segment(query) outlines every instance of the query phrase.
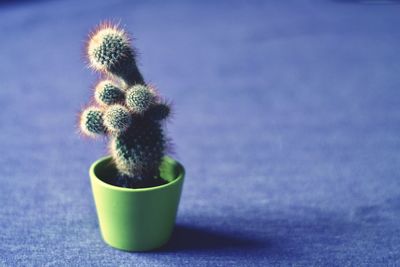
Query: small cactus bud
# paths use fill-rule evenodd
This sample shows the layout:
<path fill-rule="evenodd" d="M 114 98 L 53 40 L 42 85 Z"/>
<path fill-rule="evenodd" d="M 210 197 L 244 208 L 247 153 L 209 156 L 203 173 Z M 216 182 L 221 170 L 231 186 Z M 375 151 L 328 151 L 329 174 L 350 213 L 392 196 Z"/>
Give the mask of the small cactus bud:
<path fill-rule="evenodd" d="M 112 133 L 119 133 L 123 132 L 128 129 L 130 125 L 132 120 L 131 115 L 128 110 L 128 109 L 123 106 L 118 104 L 116 104 L 109 106 L 106 110 L 104 116 L 104 124 L 108 130 Z"/>
<path fill-rule="evenodd" d="M 113 83 L 113 82 L 109 80 L 106 80 L 99 82 L 95 88 L 95 101 L 101 105 L 111 105 L 123 101 L 124 97 L 124 92 Z"/>
<path fill-rule="evenodd" d="M 105 134 L 105 128 L 103 122 L 103 113 L 99 108 L 93 107 L 87 107 L 82 113 L 80 117 L 80 128 L 82 132 L 86 135 L 90 137 L 95 137 L 101 134 Z"/>
<path fill-rule="evenodd" d="M 170 115 L 171 111 L 171 109 L 169 105 L 165 103 L 157 103 L 159 104 L 152 105 L 146 112 L 145 116 L 152 120 L 160 121 L 165 119 Z"/>
<path fill-rule="evenodd" d="M 143 115 L 148 109 L 155 101 L 155 96 L 153 92 L 147 87 L 143 85 L 135 85 L 128 89 L 127 93 L 126 94 L 126 104 L 129 110 L 130 110 L 134 113 L 141 115 Z"/>

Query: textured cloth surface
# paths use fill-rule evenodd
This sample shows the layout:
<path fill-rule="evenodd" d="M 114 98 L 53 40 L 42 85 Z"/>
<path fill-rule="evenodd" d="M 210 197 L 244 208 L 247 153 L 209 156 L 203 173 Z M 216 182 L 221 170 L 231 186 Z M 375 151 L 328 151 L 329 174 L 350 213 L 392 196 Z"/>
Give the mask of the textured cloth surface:
<path fill-rule="evenodd" d="M 264 266 L 268 265 L 323 266 L 373 266 L 400 265 L 400 6 L 398 1 L 199 1 L 195 2 L 163 1 L 78 1 L 44 1 L 0 2 L 0 146 L 2 152 L 0 158 L 0 266 L 121 266 Z M 127 253 L 108 247 L 101 239 L 88 176 L 88 168 L 93 161 L 107 153 L 106 142 L 85 141 L 76 133 L 76 115 L 92 94 L 91 88 L 97 76 L 86 68 L 83 59 L 84 41 L 89 30 L 103 19 L 118 19 L 132 35 L 139 52 L 139 64 L 146 80 L 157 86 L 161 93 L 175 103 L 175 117 L 166 129 L 175 144 L 176 158 L 185 165 L 187 173 L 174 235 L 165 249 L 146 253 Z"/>

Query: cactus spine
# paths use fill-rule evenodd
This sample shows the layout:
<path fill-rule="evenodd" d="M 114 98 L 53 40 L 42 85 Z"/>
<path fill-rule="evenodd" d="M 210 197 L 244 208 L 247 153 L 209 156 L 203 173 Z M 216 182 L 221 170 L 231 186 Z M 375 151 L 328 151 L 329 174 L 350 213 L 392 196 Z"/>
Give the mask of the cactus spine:
<path fill-rule="evenodd" d="M 161 123 L 170 115 L 170 106 L 162 101 L 155 91 L 146 84 L 136 65 L 135 54 L 125 31 L 112 24 L 101 24 L 98 28 L 89 38 L 87 49 L 87 54 L 91 68 L 106 75 L 108 79 L 99 82 L 95 88 L 95 95 L 96 105 L 86 108 L 81 115 L 80 126 L 83 133 L 91 137 L 103 134 L 108 136 L 110 140 L 110 151 L 120 175 L 117 185 L 127 187 L 141 187 L 153 184 L 154 179 L 159 177 L 159 167 L 166 150 L 166 140 Z"/>

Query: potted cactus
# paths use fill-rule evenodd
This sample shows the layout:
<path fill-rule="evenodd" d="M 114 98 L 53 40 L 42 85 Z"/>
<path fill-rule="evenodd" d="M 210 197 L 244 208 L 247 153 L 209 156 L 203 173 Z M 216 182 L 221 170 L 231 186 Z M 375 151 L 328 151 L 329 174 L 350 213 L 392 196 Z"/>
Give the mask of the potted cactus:
<path fill-rule="evenodd" d="M 168 241 L 174 225 L 184 177 L 184 167 L 166 154 L 167 142 L 163 129 L 163 124 L 170 114 L 170 105 L 164 101 L 152 86 L 146 84 L 136 64 L 135 52 L 125 31 L 116 25 L 103 22 L 89 37 L 86 50 L 89 64 L 95 71 L 100 72 L 104 78 L 95 86 L 93 103 L 84 109 L 80 116 L 80 128 L 82 133 L 89 137 L 105 136 L 109 141 L 110 156 L 103 157 L 93 163 L 89 171 L 92 189 L 102 236 L 105 242 L 115 248 L 131 251 L 143 251 L 158 248 Z"/>

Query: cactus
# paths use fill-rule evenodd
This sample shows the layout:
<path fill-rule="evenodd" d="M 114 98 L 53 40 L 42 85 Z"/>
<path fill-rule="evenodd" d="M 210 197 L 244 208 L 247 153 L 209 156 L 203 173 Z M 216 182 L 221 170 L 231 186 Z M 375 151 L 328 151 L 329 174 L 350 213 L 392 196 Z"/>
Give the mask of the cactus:
<path fill-rule="evenodd" d="M 167 103 L 163 102 L 154 89 L 146 84 L 136 65 L 135 54 L 125 31 L 114 25 L 108 24 L 101 24 L 97 30 L 89 36 L 87 54 L 91 67 L 107 76 L 107 79 L 101 81 L 96 85 L 94 94 L 95 104 L 85 109 L 81 115 L 80 126 L 83 133 L 91 138 L 100 135 L 107 135 L 110 142 L 109 149 L 119 174 L 113 183 L 118 186 L 129 187 L 145 187 L 157 184 L 159 173 L 159 167 L 166 150 L 167 142 L 164 134 L 162 121 L 168 118 L 170 111 L 170 107 Z"/>

